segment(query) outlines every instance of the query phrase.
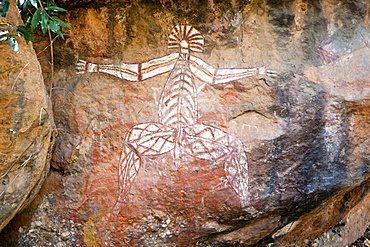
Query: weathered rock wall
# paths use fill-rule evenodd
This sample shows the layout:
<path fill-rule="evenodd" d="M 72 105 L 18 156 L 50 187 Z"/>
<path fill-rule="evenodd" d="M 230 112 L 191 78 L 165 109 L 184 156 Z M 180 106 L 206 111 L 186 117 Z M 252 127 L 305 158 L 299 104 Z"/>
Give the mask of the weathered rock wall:
<path fill-rule="evenodd" d="M 335 224 L 343 225 L 353 212 L 358 212 L 355 205 L 368 205 L 369 149 L 370 105 L 369 49 L 370 31 L 368 26 L 369 4 L 362 1 L 329 0 L 293 1 L 162 1 L 87 1 L 64 1 L 70 9 L 65 18 L 74 29 L 68 34 L 65 42 L 54 42 L 56 72 L 53 85 L 53 107 L 58 133 L 52 161 L 53 170 L 40 195 L 31 207 L 10 227 L 21 228 L 21 233 L 13 238 L 13 242 L 38 244 L 43 243 L 64 246 L 76 245 L 151 246 L 306 246 Z M 168 73 L 137 82 L 132 82 L 101 73 L 77 74 L 77 64 L 79 59 L 98 64 L 140 63 L 172 53 L 167 48 L 167 38 L 173 26 L 183 23 L 194 26 L 205 37 L 205 51 L 201 54 L 194 54 L 215 68 L 232 68 L 265 67 L 276 72 L 277 77 L 259 76 L 235 80 L 226 84 L 210 85 L 200 80 L 196 80 L 199 122 L 236 137 L 241 141 L 248 160 L 248 190 L 249 202 L 245 206 L 227 178 L 228 170 L 224 169 L 233 155 L 211 160 L 184 156 L 180 166 L 176 166 L 171 153 L 142 157 L 142 164 L 128 195 L 128 201 L 113 209 L 119 193 L 118 180 L 119 163 L 123 140 L 130 128 L 139 124 L 158 121 L 158 105 Z M 350 244 L 366 227 L 367 221 L 363 221 L 345 242 Z M 51 86 L 47 57 L 41 58 L 47 84 Z M 43 50 L 45 42 L 37 45 L 37 50 Z M 235 148 L 235 140 L 227 143 Z M 222 145 L 220 140 L 211 147 Z"/>

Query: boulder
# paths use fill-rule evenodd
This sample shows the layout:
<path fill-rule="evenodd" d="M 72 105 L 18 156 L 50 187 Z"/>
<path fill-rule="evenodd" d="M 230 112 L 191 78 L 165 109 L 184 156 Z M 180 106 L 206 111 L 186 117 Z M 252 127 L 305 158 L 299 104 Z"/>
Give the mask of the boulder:
<path fill-rule="evenodd" d="M 1 111 L 0 120 L 0 214 L 0 231 L 17 214 L 31 202 L 40 189 L 49 171 L 50 152 L 52 145 L 52 127 L 53 117 L 44 84 L 40 65 L 35 52 L 31 44 L 26 44 L 23 38 L 17 37 L 19 45 L 19 53 L 15 53 L 6 41 L 0 43 L 0 53 L 2 54 L 0 62 L 1 79 L 0 86 L 0 107 Z M 9 23 L 15 26 L 23 23 L 13 0 L 6 18 L 1 18 L 1 22 Z"/>

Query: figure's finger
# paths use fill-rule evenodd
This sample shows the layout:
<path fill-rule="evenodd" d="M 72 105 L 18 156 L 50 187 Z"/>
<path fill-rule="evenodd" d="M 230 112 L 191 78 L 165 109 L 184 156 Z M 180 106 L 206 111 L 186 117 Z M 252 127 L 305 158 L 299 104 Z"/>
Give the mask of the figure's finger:
<path fill-rule="evenodd" d="M 268 70 L 266 71 L 266 75 L 267 75 L 271 77 L 277 77 L 277 74 L 279 74 L 275 71 Z"/>
<path fill-rule="evenodd" d="M 76 70 L 80 73 L 84 73 L 85 69 L 86 69 L 85 66 L 76 66 Z"/>
<path fill-rule="evenodd" d="M 82 70 L 80 69 L 85 69 L 86 66 L 81 64 L 77 64 L 76 69 Z"/>
<path fill-rule="evenodd" d="M 78 60 L 77 65 L 77 66 L 81 67 L 86 65 L 86 61 L 84 60 Z"/>

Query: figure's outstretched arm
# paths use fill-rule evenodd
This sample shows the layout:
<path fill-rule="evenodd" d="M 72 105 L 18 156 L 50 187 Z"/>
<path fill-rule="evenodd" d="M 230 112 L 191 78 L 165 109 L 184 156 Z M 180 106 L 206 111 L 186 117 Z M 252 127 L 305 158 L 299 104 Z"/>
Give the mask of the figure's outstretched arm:
<path fill-rule="evenodd" d="M 208 83 L 213 84 L 219 84 L 226 83 L 247 77 L 251 77 L 257 75 L 265 75 L 273 77 L 277 76 L 275 72 L 266 70 L 264 67 L 258 68 L 214 68 L 205 62 L 201 59 L 191 55 L 190 60 L 190 68 L 193 74 L 199 79 Z"/>
<path fill-rule="evenodd" d="M 87 62 L 83 60 L 79 60 L 76 68 L 78 74 L 89 73 L 104 73 L 112 75 L 121 79 L 132 81 L 141 81 L 172 70 L 175 64 L 178 59 L 179 55 L 178 53 L 172 53 L 172 54 L 159 58 L 153 59 L 149 61 L 142 63 L 121 63 L 118 65 L 114 65 L 98 64 Z"/>

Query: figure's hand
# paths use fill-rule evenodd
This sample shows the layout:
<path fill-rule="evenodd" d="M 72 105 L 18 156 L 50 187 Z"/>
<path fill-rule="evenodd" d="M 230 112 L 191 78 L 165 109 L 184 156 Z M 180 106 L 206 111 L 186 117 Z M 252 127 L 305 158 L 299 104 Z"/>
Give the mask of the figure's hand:
<path fill-rule="evenodd" d="M 85 60 L 78 60 L 76 68 L 77 72 L 75 73 L 80 74 L 84 74 L 86 72 L 87 66 L 86 67 L 87 63 Z"/>
<path fill-rule="evenodd" d="M 260 67 L 259 70 L 259 75 L 265 75 L 271 77 L 277 77 L 277 72 L 275 71 L 270 70 L 266 70 L 266 68 L 264 67 Z"/>
<path fill-rule="evenodd" d="M 82 74 L 87 73 L 98 72 L 99 65 L 89 62 L 84 61 L 86 60 L 80 60 L 82 59 L 78 60 L 76 68 L 77 72 L 77 74 Z"/>

